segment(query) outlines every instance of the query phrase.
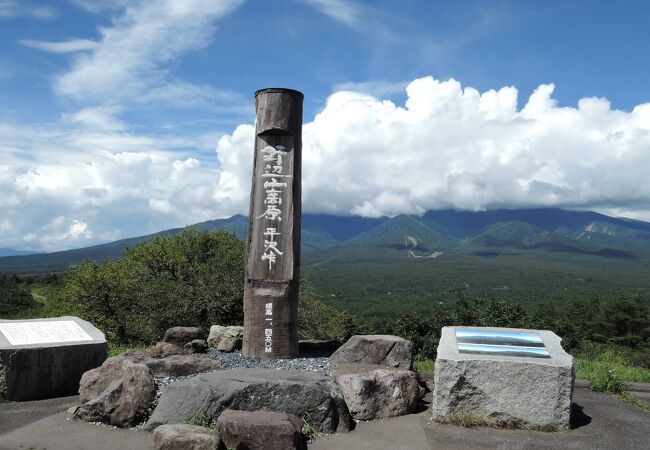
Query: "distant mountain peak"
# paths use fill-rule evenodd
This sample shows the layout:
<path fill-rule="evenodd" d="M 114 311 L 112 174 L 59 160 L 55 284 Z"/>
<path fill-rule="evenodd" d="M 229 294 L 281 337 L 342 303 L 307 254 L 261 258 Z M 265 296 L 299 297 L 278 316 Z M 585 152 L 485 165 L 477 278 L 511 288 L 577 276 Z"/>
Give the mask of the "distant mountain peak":
<path fill-rule="evenodd" d="M 423 215 L 402 214 L 395 217 L 366 218 L 355 216 L 336 216 L 324 214 L 302 214 L 302 243 L 304 252 L 316 251 L 322 257 L 329 251 L 361 258 L 366 254 L 381 254 L 393 257 L 444 258 L 450 255 L 464 253 L 490 256 L 516 252 L 541 251 L 597 257 L 634 259 L 639 255 L 650 255 L 650 223 L 610 217 L 598 213 L 582 211 L 568 211 L 555 208 L 548 209 L 494 210 L 477 212 L 450 210 L 429 211 Z M 64 270 L 85 260 L 103 261 L 108 258 L 121 258 L 125 246 L 133 246 L 159 235 L 175 235 L 184 229 L 176 228 L 145 236 L 141 236 L 89 247 L 51 253 L 21 256 L 14 252 L 0 258 L 0 273 L 38 273 Z M 219 230 L 233 232 L 241 239 L 245 238 L 248 225 L 248 217 L 238 214 L 229 218 L 212 220 L 194 224 L 197 229 L 208 231 Z"/>

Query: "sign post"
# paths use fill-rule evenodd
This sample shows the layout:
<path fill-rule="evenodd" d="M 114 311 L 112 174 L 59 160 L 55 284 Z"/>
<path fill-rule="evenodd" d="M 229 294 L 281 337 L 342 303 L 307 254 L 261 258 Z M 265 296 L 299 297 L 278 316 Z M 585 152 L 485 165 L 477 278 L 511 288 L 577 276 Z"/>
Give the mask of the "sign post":
<path fill-rule="evenodd" d="M 256 91 L 256 129 L 254 151 L 254 161 L 248 229 L 244 295 L 244 325 L 243 354 L 250 357 L 274 359 L 298 357 L 298 301 L 300 257 L 302 115 L 303 93 L 290 89 L 270 88 Z"/>

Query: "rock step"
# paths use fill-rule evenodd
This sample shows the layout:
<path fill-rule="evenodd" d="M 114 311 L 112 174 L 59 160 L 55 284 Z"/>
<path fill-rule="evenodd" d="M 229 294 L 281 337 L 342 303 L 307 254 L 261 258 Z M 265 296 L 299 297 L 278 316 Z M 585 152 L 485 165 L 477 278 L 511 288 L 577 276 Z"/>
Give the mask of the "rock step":
<path fill-rule="evenodd" d="M 209 421 L 217 419 L 224 410 L 229 409 L 248 411 L 273 411 L 293 414 L 309 421 L 319 431 L 329 433 L 351 430 L 353 422 L 339 387 L 330 377 L 311 372 L 264 369 L 233 369 L 207 373 L 173 383 L 163 387 L 158 404 L 146 426 L 149 431 L 161 425 L 171 423 L 184 423 L 198 415 Z"/>
<path fill-rule="evenodd" d="M 254 450 L 306 450 L 306 439 L 302 432 L 302 422 L 296 415 L 267 411 L 257 411 L 253 412 L 233 410 L 225 410 L 217 420 L 217 428 L 223 442 L 230 448 L 244 448 Z"/>

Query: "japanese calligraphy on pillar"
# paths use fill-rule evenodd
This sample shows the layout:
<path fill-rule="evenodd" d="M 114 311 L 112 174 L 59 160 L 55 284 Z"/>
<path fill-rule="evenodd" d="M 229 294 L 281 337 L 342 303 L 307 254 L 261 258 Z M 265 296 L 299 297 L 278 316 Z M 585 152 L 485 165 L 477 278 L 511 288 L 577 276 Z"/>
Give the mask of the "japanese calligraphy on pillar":
<path fill-rule="evenodd" d="M 291 89 L 268 88 L 256 92 L 256 128 L 247 249 L 246 270 L 244 289 L 244 335 L 242 352 L 247 356 L 266 358 L 290 358 L 298 355 L 298 327 L 297 318 L 300 260 L 301 177 L 302 93 Z"/>
<path fill-rule="evenodd" d="M 265 218 L 278 223 L 282 222 L 282 214 L 283 194 L 287 187 L 287 183 L 284 179 L 290 179 L 292 175 L 283 173 L 283 156 L 287 154 L 284 146 L 280 145 L 273 147 L 269 145 L 262 149 L 264 166 L 264 172 L 261 176 L 264 181 L 263 185 L 266 195 L 264 200 L 265 210 L 263 214 L 255 219 Z M 263 233 L 264 239 L 264 247 L 261 259 L 267 261 L 269 270 L 272 270 L 277 258 L 284 254 L 279 247 L 282 234 L 278 230 L 278 226 L 268 227 Z"/>
<path fill-rule="evenodd" d="M 251 236 L 251 250 L 248 263 L 249 275 L 252 279 L 275 280 L 290 280 L 293 276 L 293 231 L 291 202 L 293 186 L 293 136 L 260 136 L 264 144 L 259 152 L 256 166 L 257 184 L 254 188 L 253 232 Z M 255 264 L 255 259 L 265 264 Z"/>

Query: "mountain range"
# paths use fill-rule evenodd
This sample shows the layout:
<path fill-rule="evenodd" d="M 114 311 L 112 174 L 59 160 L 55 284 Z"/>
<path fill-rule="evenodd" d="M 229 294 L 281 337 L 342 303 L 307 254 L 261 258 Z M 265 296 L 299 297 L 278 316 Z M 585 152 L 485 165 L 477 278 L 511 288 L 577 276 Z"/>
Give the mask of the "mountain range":
<path fill-rule="evenodd" d="M 502 255 L 545 253 L 586 256 L 601 260 L 645 260 L 650 254 L 650 223 L 630 219 L 616 218 L 593 212 L 582 212 L 557 209 L 502 209 L 476 212 L 450 210 L 430 211 L 421 216 L 401 215 L 395 217 L 367 218 L 355 216 L 302 215 L 302 247 L 307 261 L 313 262 L 315 258 L 327 259 L 328 255 L 374 253 L 373 259 L 380 253 L 382 258 L 443 258 L 454 253 L 492 258 Z M 37 273 L 62 271 L 85 260 L 102 261 L 109 258 L 120 259 L 125 247 L 136 245 L 153 237 L 179 233 L 184 228 L 176 228 L 149 235 L 124 239 L 109 243 L 82 248 L 49 253 L 25 254 L 7 249 L 0 258 L 0 273 Z M 192 225 L 201 230 L 222 230 L 232 232 L 243 239 L 247 230 L 247 218 L 241 214 L 225 219 L 212 220 Z"/>

